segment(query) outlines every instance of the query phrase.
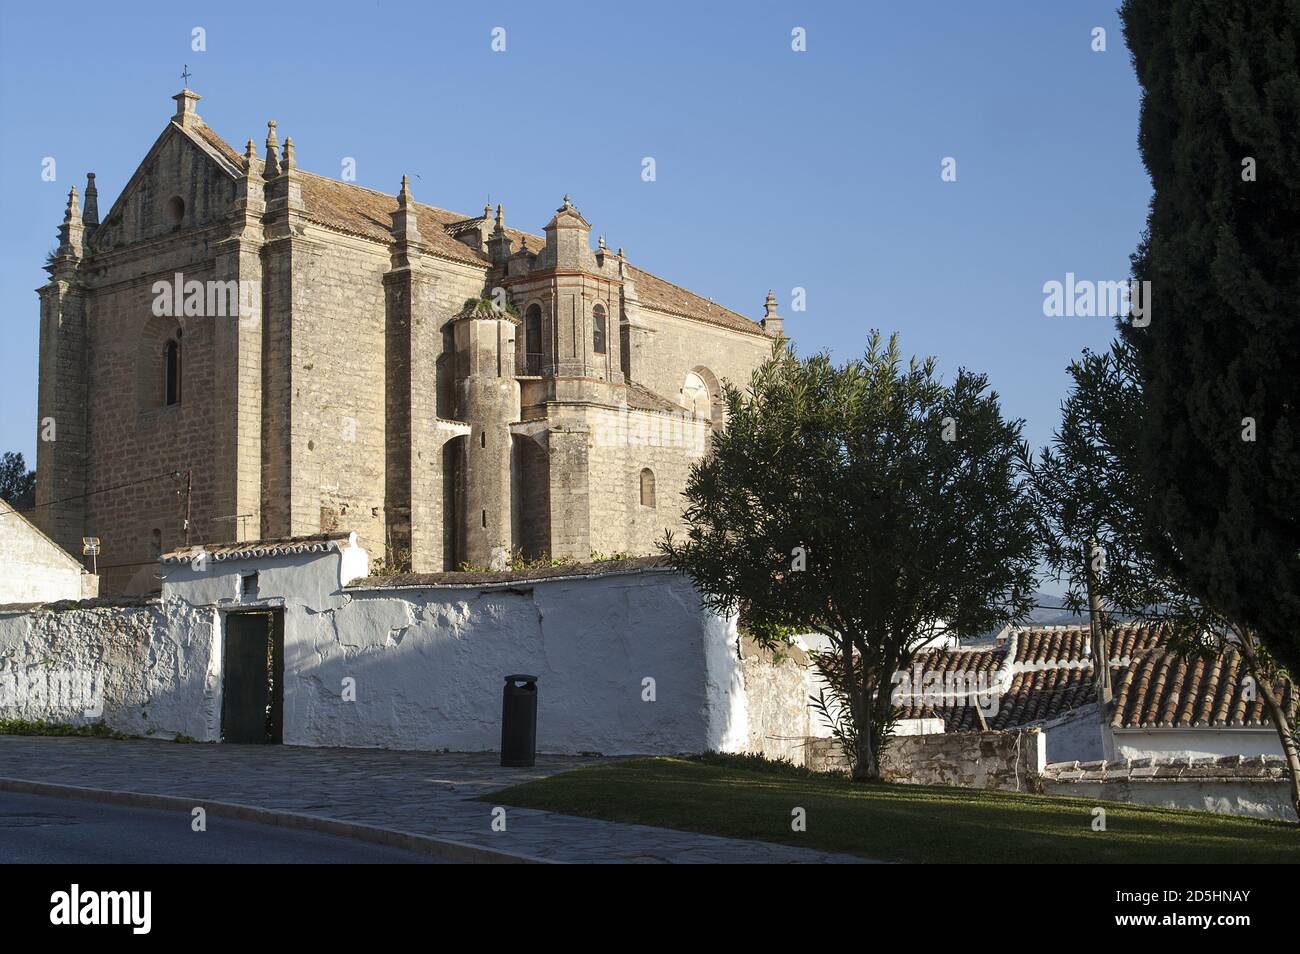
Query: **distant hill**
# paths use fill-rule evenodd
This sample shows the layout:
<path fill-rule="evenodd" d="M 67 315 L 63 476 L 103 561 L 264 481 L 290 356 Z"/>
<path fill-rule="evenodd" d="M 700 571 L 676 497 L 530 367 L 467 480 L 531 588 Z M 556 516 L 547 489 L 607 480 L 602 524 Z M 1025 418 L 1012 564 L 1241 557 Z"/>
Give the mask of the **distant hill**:
<path fill-rule="evenodd" d="M 1063 606 L 1063 596 L 1035 591 L 1032 595 L 1036 608 L 1032 611 L 1023 625 L 1046 626 L 1069 625 L 1080 625 L 1088 621 L 1086 613 L 1077 614 Z"/>

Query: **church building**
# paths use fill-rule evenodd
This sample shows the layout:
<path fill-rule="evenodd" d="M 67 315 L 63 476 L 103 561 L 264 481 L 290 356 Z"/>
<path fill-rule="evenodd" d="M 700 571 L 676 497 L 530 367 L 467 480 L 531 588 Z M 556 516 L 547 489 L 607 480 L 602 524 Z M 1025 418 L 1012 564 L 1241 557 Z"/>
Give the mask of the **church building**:
<path fill-rule="evenodd" d="M 187 89 L 174 96 L 177 110 L 101 222 L 93 172 L 81 196 L 73 188 L 41 297 L 36 522 L 53 540 L 76 554 L 85 535 L 100 538 L 101 591 L 110 594 L 156 590 L 159 554 L 187 544 L 259 540 L 352 530 L 389 571 L 434 572 L 466 566 L 498 569 L 516 558 L 589 560 L 595 553 L 651 554 L 665 530 L 681 526 L 684 488 L 691 464 L 707 451 L 711 429 L 723 425 L 722 380 L 744 386 L 784 331 L 771 292 L 757 322 L 633 266 L 623 252 L 591 240 L 591 225 L 567 195 L 539 236 L 506 226 L 502 205 L 471 217 L 418 203 L 405 176 L 396 197 L 300 170 L 292 137 L 281 143 L 273 120 L 260 155 L 251 138 L 241 154 L 208 127 L 195 110 L 200 96 Z"/>

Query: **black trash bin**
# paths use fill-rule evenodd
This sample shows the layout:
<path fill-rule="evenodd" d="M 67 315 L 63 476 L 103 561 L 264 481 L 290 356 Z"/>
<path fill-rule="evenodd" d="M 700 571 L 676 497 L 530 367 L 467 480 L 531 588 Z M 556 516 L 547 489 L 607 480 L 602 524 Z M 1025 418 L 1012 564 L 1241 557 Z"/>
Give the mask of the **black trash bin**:
<path fill-rule="evenodd" d="M 537 699 L 537 676 L 522 674 L 506 675 L 503 691 L 502 720 L 501 766 L 509 767 L 532 767 L 535 763 Z"/>

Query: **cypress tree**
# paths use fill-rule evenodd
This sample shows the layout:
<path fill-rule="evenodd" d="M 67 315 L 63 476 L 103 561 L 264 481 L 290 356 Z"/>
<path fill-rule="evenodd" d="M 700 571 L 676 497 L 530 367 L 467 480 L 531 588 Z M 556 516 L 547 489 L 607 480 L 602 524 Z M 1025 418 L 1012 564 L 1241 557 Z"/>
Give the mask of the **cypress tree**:
<path fill-rule="evenodd" d="M 1241 627 L 1253 630 L 1275 661 L 1300 674 L 1300 390 L 1300 3 L 1288 0 L 1225 3 L 1219 0 L 1125 0 L 1120 12 L 1142 95 L 1139 147 L 1154 188 L 1145 235 L 1133 258 L 1134 278 L 1150 283 L 1150 324 L 1126 326 L 1124 336 L 1134 350 L 1146 401 L 1136 454 L 1151 496 L 1147 516 L 1158 557 L 1189 592 Z"/>

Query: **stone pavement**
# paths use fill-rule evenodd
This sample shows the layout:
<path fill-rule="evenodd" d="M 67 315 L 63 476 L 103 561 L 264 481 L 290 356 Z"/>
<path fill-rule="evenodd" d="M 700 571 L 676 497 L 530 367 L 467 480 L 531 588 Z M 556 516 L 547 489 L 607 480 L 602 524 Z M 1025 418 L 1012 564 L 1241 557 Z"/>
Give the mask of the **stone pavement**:
<path fill-rule="evenodd" d="M 501 768 L 495 753 L 437 753 L 381 750 L 214 744 L 182 744 L 166 741 L 0 736 L 0 777 L 109 790 L 213 800 L 300 813 L 430 836 L 560 862 L 708 863 L 853 863 L 862 859 L 767 843 L 732 839 L 507 807 L 507 832 L 491 831 L 491 803 L 474 798 L 515 784 L 606 761 L 595 757 L 540 756 L 534 769 Z"/>

